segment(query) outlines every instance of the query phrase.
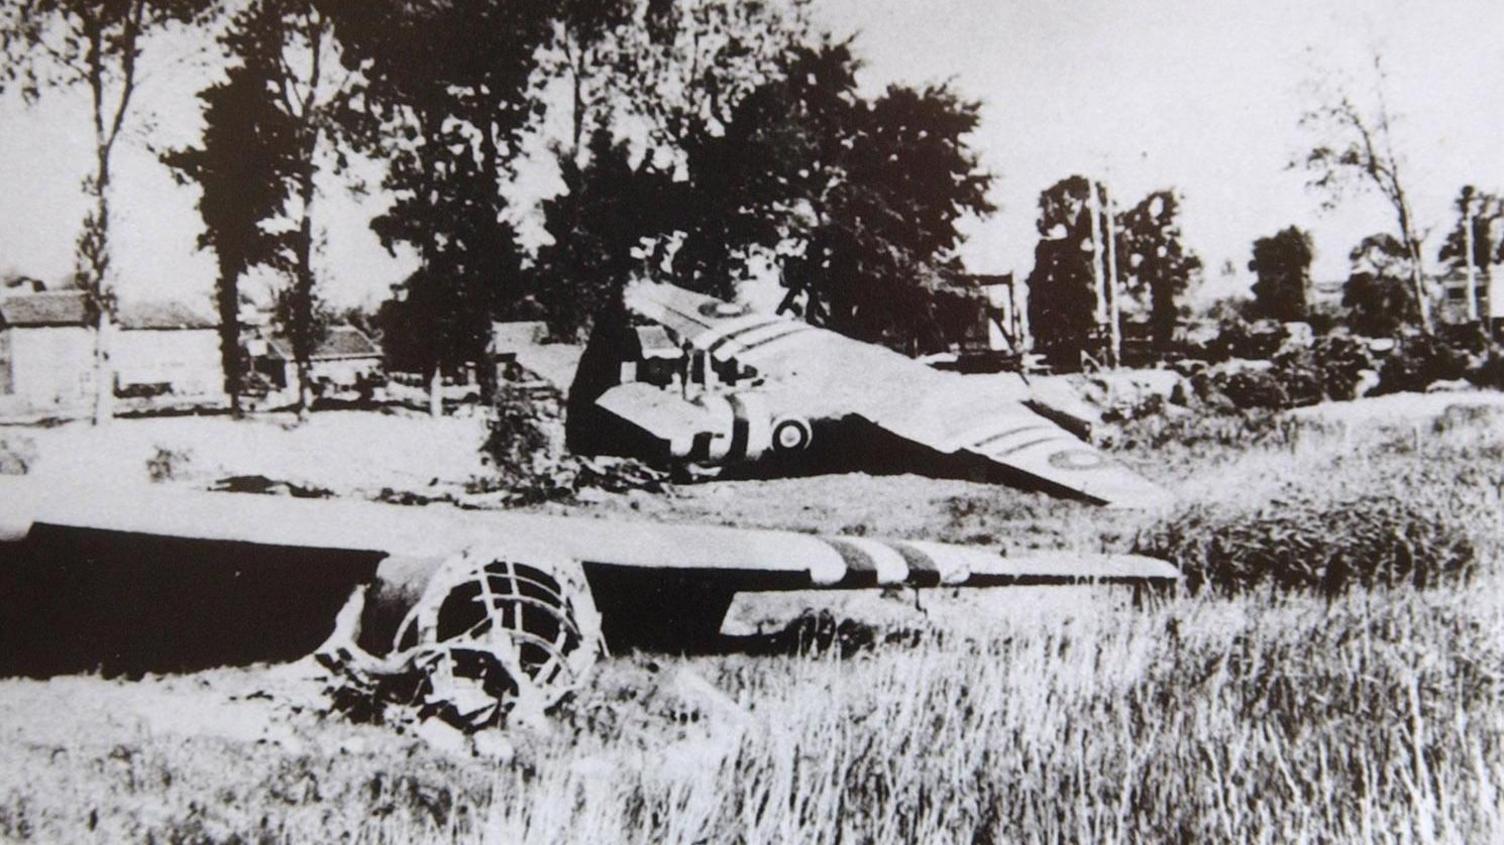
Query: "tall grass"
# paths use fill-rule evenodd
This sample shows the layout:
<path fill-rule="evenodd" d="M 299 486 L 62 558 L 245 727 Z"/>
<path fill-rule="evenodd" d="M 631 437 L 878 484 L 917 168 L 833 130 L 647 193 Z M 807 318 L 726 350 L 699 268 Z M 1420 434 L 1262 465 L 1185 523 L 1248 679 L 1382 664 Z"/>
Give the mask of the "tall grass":
<path fill-rule="evenodd" d="M 1356 581 L 1346 590 L 1267 589 L 1177 595 L 1140 608 L 1110 590 L 932 596 L 915 635 L 850 654 L 665 658 L 629 654 L 606 662 L 594 684 L 542 725 L 513 731 L 514 754 L 495 760 L 452 755 L 382 730 L 287 713 L 296 742 L 196 741 L 84 731 L 71 749 L 0 740 L 0 770 L 32 773 L 0 777 L 0 837 L 193 842 L 974 842 L 1491 842 L 1504 840 L 1504 603 L 1501 433 L 1488 420 L 1453 420 L 1419 433 L 1289 430 L 1253 448 L 1217 453 L 1214 464 L 1237 483 L 1205 478 L 1204 441 L 1182 449 L 1169 442 L 1154 450 L 1164 474 L 1183 473 L 1185 494 L 1230 517 L 1219 522 L 1087 520 L 1091 512 L 1073 505 L 1044 505 L 1031 515 L 1077 547 L 1119 548 L 1168 524 L 1202 540 L 1250 513 L 1280 518 L 1275 498 L 1334 514 L 1344 502 L 1390 501 L 1418 531 L 1431 519 L 1472 551 L 1472 579 Z M 971 532 L 1017 512 L 1017 498 L 959 502 L 937 536 Z M 1366 536 L 1338 521 L 1324 540 L 1335 548 Z"/>

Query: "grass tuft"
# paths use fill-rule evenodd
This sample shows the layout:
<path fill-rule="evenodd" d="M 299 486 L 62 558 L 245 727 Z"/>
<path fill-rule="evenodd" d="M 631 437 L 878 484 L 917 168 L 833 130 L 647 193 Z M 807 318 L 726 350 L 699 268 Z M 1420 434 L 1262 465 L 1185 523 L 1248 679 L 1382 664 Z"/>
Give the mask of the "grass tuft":
<path fill-rule="evenodd" d="M 1422 588 L 1440 583 L 1465 581 L 1477 570 L 1477 552 L 1466 531 L 1449 515 L 1394 495 L 1334 497 L 1308 491 L 1293 491 L 1289 496 L 1253 505 L 1239 502 L 1197 503 L 1183 508 L 1139 537 L 1134 551 L 1168 560 L 1180 567 L 1191 590 L 1209 586 L 1229 594 L 1270 586 L 1284 589 L 1309 590 L 1331 595 L 1356 587 L 1411 585 Z"/>

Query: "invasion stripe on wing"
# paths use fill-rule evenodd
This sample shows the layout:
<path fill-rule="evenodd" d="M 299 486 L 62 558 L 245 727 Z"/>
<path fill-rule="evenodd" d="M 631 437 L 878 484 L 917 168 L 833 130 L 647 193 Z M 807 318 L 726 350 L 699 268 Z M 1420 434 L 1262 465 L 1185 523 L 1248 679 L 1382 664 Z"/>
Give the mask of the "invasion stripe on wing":
<path fill-rule="evenodd" d="M 711 347 L 711 353 L 717 358 L 723 360 L 734 357 L 748 345 L 770 335 L 776 335 L 789 331 L 790 323 L 785 319 L 780 319 L 723 337 Z"/>
<path fill-rule="evenodd" d="M 965 579 L 965 567 L 951 555 L 946 555 L 943 546 L 930 550 L 918 544 L 905 541 L 891 541 L 890 545 L 901 554 L 909 568 L 909 583 L 915 586 L 936 586 L 943 583 L 947 583 L 954 578 L 957 570 L 961 571 L 960 581 Z"/>
<path fill-rule="evenodd" d="M 810 342 L 819 342 L 827 339 L 827 333 L 816 326 L 808 326 L 797 331 L 792 331 L 787 334 L 758 343 L 755 347 L 744 349 L 738 356 L 738 360 L 744 364 L 760 367 L 766 361 L 777 357 Z"/>
<path fill-rule="evenodd" d="M 753 338 L 749 337 L 744 342 L 740 350 L 732 354 L 736 356 L 742 356 L 754 350 L 764 347 L 788 337 L 806 332 L 815 330 L 817 327 L 804 323 L 798 323 L 769 334 Z"/>
<path fill-rule="evenodd" d="M 782 317 L 769 317 L 765 315 L 752 315 L 727 322 L 696 338 L 694 342 L 697 347 L 714 353 L 739 336 L 783 321 Z"/>
<path fill-rule="evenodd" d="M 1063 431 L 1052 435 L 1027 441 L 1023 443 L 1010 446 L 1004 449 L 995 449 L 984 453 L 989 456 L 997 458 L 1004 458 L 1012 456 L 1037 446 L 1054 442 L 1061 442 L 1076 443 L 1075 439 Z"/>
<path fill-rule="evenodd" d="M 981 451 L 987 446 L 1003 439 L 1027 432 L 1054 429 L 1054 426 L 1048 423 L 1035 423 L 1026 425 L 1013 427 L 984 437 L 976 442 L 969 448 Z"/>
<path fill-rule="evenodd" d="M 990 437 L 1008 434 L 1025 426 L 1053 426 L 1037 416 L 1019 408 L 987 409 L 979 408 L 959 419 L 948 419 L 947 436 L 945 442 L 949 444 L 948 452 L 959 449 L 973 449 L 983 441 Z"/>
<path fill-rule="evenodd" d="M 844 537 L 840 538 L 829 538 L 825 541 L 840 554 L 848 566 L 848 576 L 872 575 L 878 585 L 895 585 L 905 583 L 910 572 L 902 554 L 894 548 L 874 540 L 862 538 Z"/>

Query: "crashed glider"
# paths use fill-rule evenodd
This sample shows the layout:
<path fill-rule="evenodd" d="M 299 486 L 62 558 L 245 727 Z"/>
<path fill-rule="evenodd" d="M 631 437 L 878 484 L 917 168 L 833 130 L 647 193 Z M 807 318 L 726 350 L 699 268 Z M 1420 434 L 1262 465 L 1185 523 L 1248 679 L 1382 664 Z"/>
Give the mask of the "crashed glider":
<path fill-rule="evenodd" d="M 627 290 L 626 308 L 649 327 L 606 327 L 591 338 L 570 394 L 571 443 L 584 451 L 636 454 L 672 464 L 730 466 L 767 461 L 793 461 L 818 448 L 837 453 L 879 452 L 884 459 L 903 449 L 916 449 L 969 475 L 981 471 L 1017 484 L 1119 507 L 1146 507 L 1164 502 L 1169 494 L 1030 407 L 1031 390 L 1021 377 L 1011 374 L 978 376 L 939 371 L 891 350 L 855 340 L 791 317 L 767 314 L 665 284 L 638 283 Z"/>
<path fill-rule="evenodd" d="M 682 651 L 713 640 L 736 592 L 859 588 L 891 585 L 977 587 L 1023 584 L 1116 583 L 1149 586 L 1174 584 L 1180 573 L 1167 562 L 1128 554 L 1027 553 L 1019 556 L 938 543 L 637 522 L 171 489 L 155 486 L 68 486 L 0 476 L 0 674 L 44 675 L 95 669 L 131 672 L 185 670 L 232 663 L 294 659 L 321 648 L 356 653 L 384 665 L 418 667 L 434 690 L 468 682 L 485 703 L 467 710 L 484 722 L 520 695 L 547 703 L 580 682 L 602 649 L 638 646 Z"/>

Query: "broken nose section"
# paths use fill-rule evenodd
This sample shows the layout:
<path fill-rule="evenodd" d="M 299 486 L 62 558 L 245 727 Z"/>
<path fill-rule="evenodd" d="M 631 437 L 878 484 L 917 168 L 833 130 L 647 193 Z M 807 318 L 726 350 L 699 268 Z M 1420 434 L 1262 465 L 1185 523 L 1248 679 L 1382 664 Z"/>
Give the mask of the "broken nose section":
<path fill-rule="evenodd" d="M 600 620 L 578 562 L 557 560 L 518 561 L 504 553 L 469 549 L 447 559 L 389 558 L 379 567 L 374 585 L 356 589 L 339 617 L 334 634 L 316 653 L 319 661 L 336 675 L 335 699 L 380 706 L 383 701 L 417 707 L 420 716 L 434 715 L 468 731 L 501 724 L 512 718 L 538 717 L 583 683 L 602 652 Z"/>

